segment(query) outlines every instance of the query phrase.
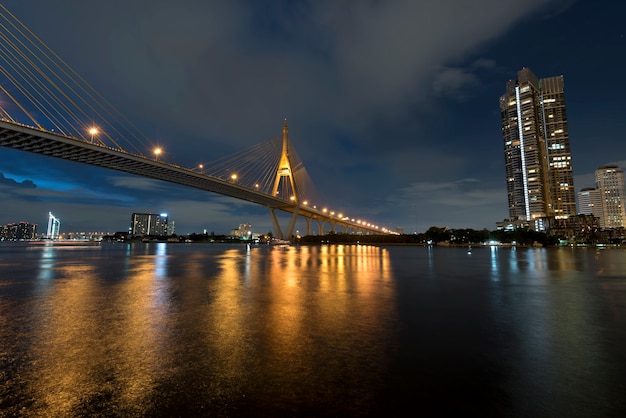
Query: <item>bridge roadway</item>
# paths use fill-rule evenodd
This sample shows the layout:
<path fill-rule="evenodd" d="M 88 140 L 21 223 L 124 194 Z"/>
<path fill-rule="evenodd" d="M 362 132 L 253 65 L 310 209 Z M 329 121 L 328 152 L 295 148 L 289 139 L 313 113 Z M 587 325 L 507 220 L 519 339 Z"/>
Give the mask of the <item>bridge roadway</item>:
<path fill-rule="evenodd" d="M 386 233 L 374 227 L 370 227 L 349 219 L 340 219 L 308 206 L 296 204 L 237 184 L 231 181 L 208 175 L 173 164 L 136 154 L 131 154 L 121 150 L 61 135 L 25 125 L 0 119 L 0 146 L 105 168 L 177 184 L 224 195 L 265 206 L 271 211 L 276 210 L 292 213 L 292 216 L 302 216 L 310 220 L 316 220 L 319 224 L 320 234 L 323 234 L 324 223 L 328 223 L 333 231 L 338 227 L 376 234 Z M 307 234 L 310 234 L 310 222 L 307 220 Z"/>

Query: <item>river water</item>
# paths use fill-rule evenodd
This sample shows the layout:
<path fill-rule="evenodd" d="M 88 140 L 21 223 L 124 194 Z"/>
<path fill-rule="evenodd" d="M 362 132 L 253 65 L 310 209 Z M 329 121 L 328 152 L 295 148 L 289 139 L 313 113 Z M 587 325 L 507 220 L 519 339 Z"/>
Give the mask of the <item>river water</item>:
<path fill-rule="evenodd" d="M 46 417 L 307 416 L 412 416 L 599 417 L 626 416 L 626 250 L 479 247 L 473 248 L 345 246 L 301 246 L 281 247 L 214 244 L 104 244 L 93 246 L 52 246 L 0 242 L 0 416 Z"/>

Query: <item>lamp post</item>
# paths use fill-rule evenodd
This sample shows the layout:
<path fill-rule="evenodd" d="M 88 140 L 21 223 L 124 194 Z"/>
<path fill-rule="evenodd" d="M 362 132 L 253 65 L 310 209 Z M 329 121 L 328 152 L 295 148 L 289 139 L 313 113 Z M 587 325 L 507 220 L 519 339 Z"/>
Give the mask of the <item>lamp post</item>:
<path fill-rule="evenodd" d="M 158 160 L 159 156 L 162 152 L 162 149 L 159 147 L 158 147 L 154 149 L 155 159 L 157 162 Z"/>

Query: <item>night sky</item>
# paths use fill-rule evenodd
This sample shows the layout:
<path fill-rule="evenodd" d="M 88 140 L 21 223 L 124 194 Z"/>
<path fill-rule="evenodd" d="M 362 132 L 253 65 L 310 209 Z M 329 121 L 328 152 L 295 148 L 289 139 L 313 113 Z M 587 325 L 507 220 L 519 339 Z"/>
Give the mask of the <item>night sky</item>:
<path fill-rule="evenodd" d="M 625 5 L 615 0 L 581 1 L 503 0 L 355 1 L 211 1 L 111 0 L 104 2 L 57 0 L 4 1 L 3 4 L 145 134 L 163 146 L 165 160 L 190 168 L 279 136 L 284 118 L 288 119 L 290 138 L 328 208 L 390 228 L 403 227 L 405 232 L 422 232 L 432 226 L 494 230 L 496 222 L 508 217 L 499 100 L 509 79 L 514 79 L 520 68 L 529 67 L 540 79 L 563 74 L 576 190 L 594 186 L 593 170 L 611 162 L 626 168 L 626 44 Z M 252 223 L 254 232 L 265 233 L 273 229 L 267 208 L 181 186 L 12 150 L 0 149 L 0 224 L 25 221 L 39 224 L 39 232 L 44 232 L 49 210 L 62 220 L 61 231 L 127 231 L 132 212 L 168 213 L 179 234 L 207 231 L 223 234 L 243 223 Z"/>

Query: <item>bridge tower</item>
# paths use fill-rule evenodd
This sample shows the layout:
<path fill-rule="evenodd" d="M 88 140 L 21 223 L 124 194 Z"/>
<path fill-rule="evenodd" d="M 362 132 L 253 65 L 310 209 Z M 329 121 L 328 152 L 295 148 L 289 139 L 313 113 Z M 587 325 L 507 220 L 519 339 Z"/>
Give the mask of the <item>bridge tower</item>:
<path fill-rule="evenodd" d="M 282 133 L 282 148 L 280 160 L 278 166 L 274 184 L 272 191 L 273 196 L 281 195 L 284 199 L 289 200 L 290 204 L 294 206 L 291 218 L 284 235 L 273 208 L 269 208 L 276 234 L 281 239 L 290 239 L 293 233 L 299 210 L 300 202 L 298 188 L 294 177 L 289 154 L 289 145 L 287 120 L 285 117 Z"/>

